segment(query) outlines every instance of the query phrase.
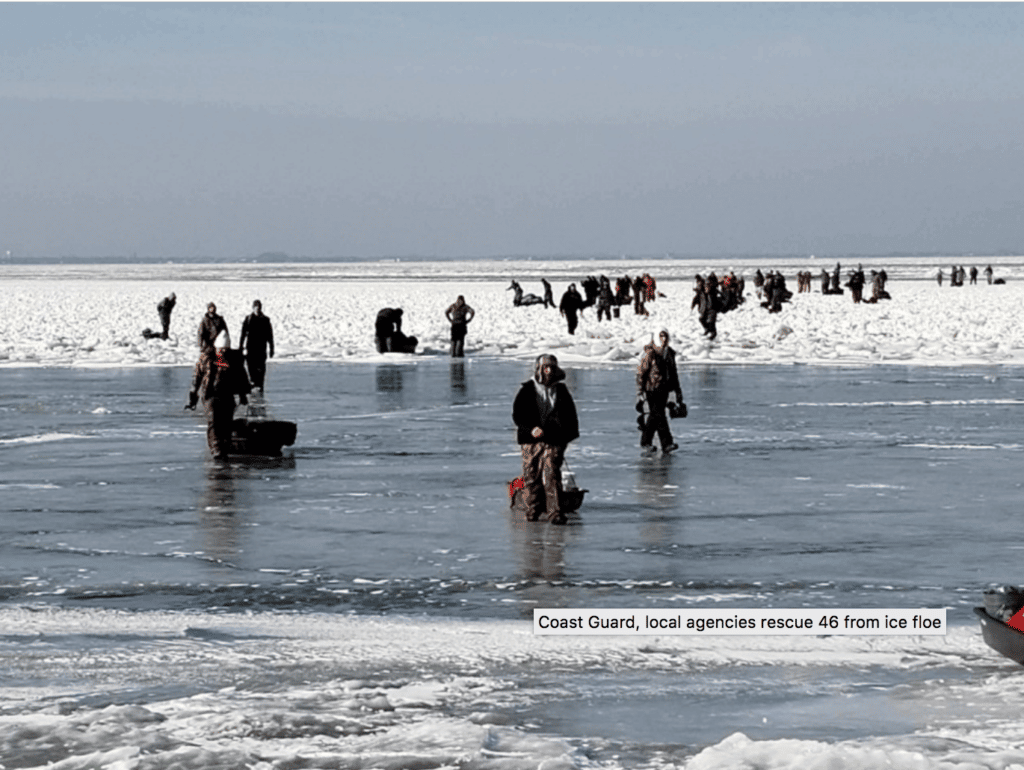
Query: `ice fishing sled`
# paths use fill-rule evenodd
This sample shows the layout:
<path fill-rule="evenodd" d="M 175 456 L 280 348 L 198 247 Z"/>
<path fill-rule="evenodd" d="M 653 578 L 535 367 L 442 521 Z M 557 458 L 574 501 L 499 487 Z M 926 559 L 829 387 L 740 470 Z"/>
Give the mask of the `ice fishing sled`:
<path fill-rule="evenodd" d="M 559 499 L 562 512 L 566 513 L 578 510 L 581 506 L 585 495 L 588 490 L 578 488 L 571 473 L 563 473 L 563 487 Z M 522 511 L 526 508 L 524 499 L 523 478 L 520 476 L 511 481 L 508 486 L 510 501 L 510 508 Z M 544 501 L 546 509 L 546 501 Z"/>
<path fill-rule="evenodd" d="M 1008 620 L 1024 606 L 1024 592 L 1010 586 L 984 592 L 984 606 L 973 608 L 979 619 L 983 638 L 987 645 L 997 652 L 1019 664 L 1024 665 L 1024 633 L 1008 624 Z"/>
<path fill-rule="evenodd" d="M 293 445 L 297 435 L 297 426 L 295 422 L 265 419 L 265 410 L 258 407 L 250 407 L 244 417 L 234 419 L 233 424 L 231 453 L 239 455 L 269 456 L 276 457 L 282 455 L 282 447 Z"/>

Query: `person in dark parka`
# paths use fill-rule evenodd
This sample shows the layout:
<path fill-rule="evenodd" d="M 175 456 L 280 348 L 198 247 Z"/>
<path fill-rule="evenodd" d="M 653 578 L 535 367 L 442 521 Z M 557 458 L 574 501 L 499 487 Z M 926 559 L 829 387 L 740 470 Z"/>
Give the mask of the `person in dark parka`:
<path fill-rule="evenodd" d="M 584 305 L 584 300 L 576 288 L 575 284 L 570 284 L 561 298 L 559 306 L 561 315 L 567 319 L 568 333 L 573 336 L 578 324 L 578 314 Z"/>
<path fill-rule="evenodd" d="M 566 518 L 561 509 L 562 480 L 561 473 L 566 445 L 579 437 L 578 416 L 574 402 L 564 382 L 565 372 L 559 368 L 557 358 L 552 355 L 541 355 L 536 359 L 534 376 L 522 384 L 513 402 L 512 417 L 517 429 L 517 442 L 521 447 L 523 467 L 523 492 L 527 518 L 534 522 L 545 509 L 550 522 L 557 524 L 566 524 Z"/>
<path fill-rule="evenodd" d="M 167 340 L 168 338 L 172 312 L 176 304 L 176 296 L 174 292 L 160 301 L 157 306 L 158 313 L 162 326 L 161 338 Z"/>
<path fill-rule="evenodd" d="M 188 401 L 185 408 L 194 410 L 198 401 L 202 398 L 208 419 L 207 433 L 208 445 L 215 460 L 227 460 L 230 451 L 236 395 L 240 404 L 246 404 L 250 386 L 245 373 L 240 351 L 230 350 L 230 340 L 227 330 L 218 334 L 213 346 L 202 351 L 194 369 Z"/>
<path fill-rule="evenodd" d="M 269 317 L 263 314 L 261 300 L 255 300 L 253 304 L 253 312 L 244 319 L 241 330 L 239 349 L 245 352 L 245 359 L 252 385 L 263 394 L 267 357 L 274 357 L 274 346 L 273 329 Z"/>

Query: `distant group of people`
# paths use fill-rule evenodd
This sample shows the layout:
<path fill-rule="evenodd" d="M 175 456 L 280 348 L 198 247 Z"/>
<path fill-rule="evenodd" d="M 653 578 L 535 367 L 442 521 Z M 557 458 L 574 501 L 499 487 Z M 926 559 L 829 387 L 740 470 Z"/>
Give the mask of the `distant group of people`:
<path fill-rule="evenodd" d="M 735 309 L 744 302 L 745 280 L 731 271 L 720 281 L 714 271 L 705 277 L 699 274 L 695 274 L 694 296 L 691 302 L 691 310 L 697 309 L 699 321 L 706 337 L 713 341 L 717 336 L 717 316 Z"/>
<path fill-rule="evenodd" d="M 824 268 L 819 275 L 821 295 L 841 295 L 845 294 L 843 286 L 849 289 L 854 303 L 874 303 L 891 297 L 886 290 L 887 275 L 884 269 L 870 271 L 871 298 L 864 300 L 863 293 L 869 282 L 862 265 L 858 264 L 856 269 L 848 271 L 845 283 L 841 284 L 842 276 L 842 265 L 838 261 L 831 274 Z M 769 271 L 765 275 L 759 269 L 754 276 L 754 284 L 758 289 L 758 296 L 763 300 L 760 304 L 771 312 L 780 312 L 784 303 L 792 300 L 793 294 L 787 287 L 784 276 L 778 271 Z M 797 275 L 797 293 L 811 293 L 814 277 L 812 271 L 799 271 Z"/>
<path fill-rule="evenodd" d="M 608 276 L 588 276 L 580 283 L 585 292 L 582 296 L 574 283 L 570 283 L 557 306 L 561 314 L 566 319 L 568 334 L 574 335 L 581 315 L 586 308 L 596 307 L 597 321 L 605 320 L 611 321 L 613 317 L 619 317 L 621 307 L 632 304 L 636 315 L 649 315 L 645 304 L 655 301 L 658 295 L 656 289 L 657 283 L 653 276 L 646 272 L 633 278 L 625 275 L 617 279 L 614 288 Z M 549 283 L 542 279 L 546 289 L 551 287 Z"/>
<path fill-rule="evenodd" d="M 952 287 L 958 287 L 963 286 L 969 275 L 969 284 L 976 285 L 979 272 L 976 266 L 972 266 L 968 272 L 962 265 L 954 265 L 950 267 L 950 280 L 949 285 Z M 983 271 L 988 285 L 999 284 L 1005 284 L 1004 279 L 993 279 L 994 273 L 992 266 L 988 265 Z M 937 274 L 937 281 L 939 286 L 943 286 L 943 271 L 940 267 Z"/>
<path fill-rule="evenodd" d="M 243 320 L 238 349 L 232 348 L 227 322 L 218 312 L 215 302 L 210 302 L 198 328 L 197 337 L 200 354 L 193 371 L 186 408 L 193 410 L 201 399 L 207 416 L 207 437 L 209 449 L 215 459 L 223 460 L 227 458 L 231 448 L 236 396 L 240 405 L 248 404 L 248 395 L 256 388 L 263 395 L 267 358 L 274 356 L 273 327 L 269 317 L 263 313 L 261 300 L 253 301 L 252 312 Z"/>
<path fill-rule="evenodd" d="M 890 295 L 885 288 L 887 281 L 887 274 L 885 270 L 870 270 L 871 279 L 870 283 L 872 291 L 870 298 L 864 301 L 872 304 L 882 300 L 892 299 Z M 847 285 L 850 289 L 854 303 L 861 303 L 863 296 L 863 290 L 866 284 L 866 278 L 862 267 L 859 264 L 857 270 L 850 272 Z"/>
<path fill-rule="evenodd" d="M 377 315 L 375 323 L 375 344 L 378 353 L 414 353 L 418 343 L 417 337 L 407 335 L 401 330 L 404 313 L 403 308 L 382 308 Z M 463 295 L 459 295 L 454 303 L 446 309 L 445 315 L 451 326 L 450 341 L 450 355 L 454 358 L 464 357 L 465 343 L 469 324 L 475 316 L 475 310 L 467 304 Z"/>
<path fill-rule="evenodd" d="M 541 304 L 546 308 L 557 308 L 566 320 L 568 333 L 574 336 L 584 309 L 595 307 L 598 321 L 611 321 L 613 317 L 619 317 L 621 307 L 632 303 L 636 315 L 650 315 L 646 309 L 646 303 L 654 301 L 658 295 L 656 289 L 656 280 L 647 272 L 633 278 L 625 275 L 617 279 L 613 288 L 611 280 L 605 275 L 597 276 L 589 275 L 580 282 L 583 289 L 582 295 L 574 282 L 569 284 L 556 307 L 552 284 L 545 279 L 541 279 L 544 290 L 543 296 L 525 293 L 519 283 L 513 280 L 508 290 L 514 290 L 513 307 L 521 307 Z"/>
<path fill-rule="evenodd" d="M 788 289 L 785 278 L 781 271 L 769 270 L 767 274 L 762 275 L 758 269 L 753 282 L 758 289 L 759 295 L 762 299 L 761 306 L 767 309 L 769 313 L 776 313 L 781 312 L 783 303 L 788 302 L 792 299 L 793 293 Z"/>

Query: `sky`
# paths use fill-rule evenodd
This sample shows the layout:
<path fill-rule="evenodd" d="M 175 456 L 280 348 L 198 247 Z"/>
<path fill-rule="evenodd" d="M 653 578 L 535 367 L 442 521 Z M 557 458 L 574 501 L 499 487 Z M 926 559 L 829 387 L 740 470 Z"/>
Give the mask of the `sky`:
<path fill-rule="evenodd" d="M 1024 254 L 1024 140 L 1024 5 L 1017 3 L 311 3 L 0 3 L 0 252 L 30 257 L 251 258 L 270 251 L 311 258 L 469 258 L 502 256 Z"/>

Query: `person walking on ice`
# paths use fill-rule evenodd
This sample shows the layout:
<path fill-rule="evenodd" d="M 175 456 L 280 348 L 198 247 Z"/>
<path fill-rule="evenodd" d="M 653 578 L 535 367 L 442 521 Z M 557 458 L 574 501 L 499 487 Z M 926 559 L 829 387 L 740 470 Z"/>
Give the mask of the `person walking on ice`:
<path fill-rule="evenodd" d="M 263 395 L 268 353 L 270 358 L 274 356 L 274 341 L 272 324 L 269 317 L 263 314 L 261 301 L 257 299 L 253 303 L 253 312 L 244 319 L 241 330 L 239 347 L 245 354 L 245 359 L 252 385 Z"/>
<path fill-rule="evenodd" d="M 226 329 L 219 333 L 211 347 L 202 351 L 194 370 L 186 409 L 194 410 L 199 400 L 203 401 L 207 416 L 207 437 L 209 448 L 215 460 L 227 461 L 231 446 L 234 410 L 236 406 L 235 395 L 239 397 L 239 403 L 245 406 L 250 387 L 241 359 L 241 353 L 230 349 L 230 338 Z"/>
<path fill-rule="evenodd" d="M 679 449 L 672 436 L 666 414 L 669 396 L 675 393 L 677 408 L 682 408 L 684 404 L 676 363 L 676 353 L 669 345 L 669 331 L 663 330 L 659 334 L 660 348 L 652 342 L 645 346 L 637 372 L 637 410 L 643 412 L 645 404 L 647 415 L 642 431 L 640 444 L 643 451 L 648 454 L 654 451 L 653 437 L 657 433 L 664 454 Z"/>
<path fill-rule="evenodd" d="M 555 524 L 564 524 L 568 521 L 561 509 L 562 480 L 561 471 L 567 444 L 579 437 L 578 416 L 574 402 L 564 382 L 565 374 L 554 355 L 541 355 L 535 360 L 534 377 L 522 383 L 513 403 L 512 417 L 517 429 L 517 442 L 521 447 L 523 471 L 523 493 L 528 521 L 537 521 L 545 509 L 549 521 Z"/>

